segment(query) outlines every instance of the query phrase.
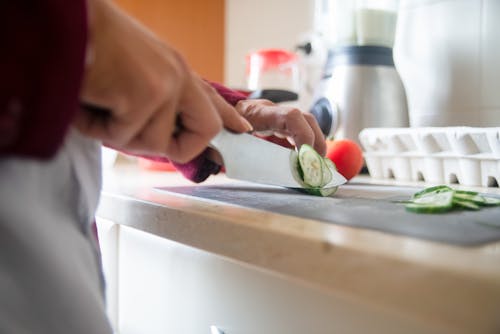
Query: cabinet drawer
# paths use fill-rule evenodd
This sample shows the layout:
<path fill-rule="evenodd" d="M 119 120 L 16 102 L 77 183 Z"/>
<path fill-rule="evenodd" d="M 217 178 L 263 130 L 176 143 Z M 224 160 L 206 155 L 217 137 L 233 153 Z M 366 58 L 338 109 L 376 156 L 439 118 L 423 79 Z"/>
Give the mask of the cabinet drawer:
<path fill-rule="evenodd" d="M 123 334 L 148 333 L 176 333 L 189 334 L 210 333 L 210 326 L 215 326 L 226 334 L 285 333 L 400 333 L 403 328 L 405 333 L 431 333 L 429 329 L 407 319 L 396 317 L 372 305 L 365 305 L 276 274 L 197 249 L 126 227 L 120 227 L 118 250 L 118 333 Z"/>

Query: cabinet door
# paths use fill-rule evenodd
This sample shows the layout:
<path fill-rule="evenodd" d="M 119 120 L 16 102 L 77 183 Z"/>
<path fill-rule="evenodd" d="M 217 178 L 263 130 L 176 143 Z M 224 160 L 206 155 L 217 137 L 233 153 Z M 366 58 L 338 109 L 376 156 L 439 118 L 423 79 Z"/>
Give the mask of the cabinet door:
<path fill-rule="evenodd" d="M 151 334 L 176 333 L 189 334 L 210 333 L 210 327 L 215 326 L 224 334 L 235 334 L 352 333 L 433 333 L 427 328 L 419 327 L 409 320 L 387 313 L 373 305 L 366 305 L 339 295 L 331 294 L 288 278 L 203 251 L 126 227 L 121 227 L 119 243 L 118 318 L 118 332 L 122 334 L 145 333 Z"/>
<path fill-rule="evenodd" d="M 121 7 L 147 26 L 161 38 L 177 48 L 185 57 L 190 65 L 203 77 L 221 83 L 223 79 L 224 55 L 224 0 L 144 0 L 115 0 Z"/>

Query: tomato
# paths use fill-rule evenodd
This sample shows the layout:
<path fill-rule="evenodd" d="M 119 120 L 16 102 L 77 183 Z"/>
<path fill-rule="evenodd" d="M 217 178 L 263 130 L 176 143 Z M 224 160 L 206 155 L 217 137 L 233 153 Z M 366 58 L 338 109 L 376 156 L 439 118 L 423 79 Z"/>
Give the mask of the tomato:
<path fill-rule="evenodd" d="M 330 159 L 336 166 L 339 173 L 349 180 L 358 174 L 361 170 L 363 166 L 363 155 L 362 150 L 356 142 L 348 139 L 339 139 L 335 140 L 326 140 L 327 148 L 326 157 Z"/>

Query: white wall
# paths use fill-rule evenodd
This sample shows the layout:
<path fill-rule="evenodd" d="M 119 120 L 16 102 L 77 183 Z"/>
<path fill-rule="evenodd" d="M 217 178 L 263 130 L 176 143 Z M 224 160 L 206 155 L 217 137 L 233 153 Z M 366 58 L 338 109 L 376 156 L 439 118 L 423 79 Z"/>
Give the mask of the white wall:
<path fill-rule="evenodd" d="M 225 73 L 225 84 L 233 88 L 245 88 L 245 56 L 248 52 L 263 48 L 281 48 L 293 50 L 300 40 L 300 35 L 306 33 L 313 28 L 312 22 L 314 7 L 314 0 L 226 0 Z"/>

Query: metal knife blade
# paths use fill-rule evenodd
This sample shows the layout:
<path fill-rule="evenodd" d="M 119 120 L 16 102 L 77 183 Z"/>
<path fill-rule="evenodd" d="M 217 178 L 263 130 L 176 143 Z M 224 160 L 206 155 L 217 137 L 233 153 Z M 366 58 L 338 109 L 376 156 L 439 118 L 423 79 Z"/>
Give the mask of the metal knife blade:
<path fill-rule="evenodd" d="M 297 152 L 249 134 L 235 134 L 224 129 L 211 140 L 210 145 L 221 154 L 223 159 L 227 177 L 251 182 L 272 185 L 293 188 L 304 188 L 294 177 L 293 168 L 296 168 Z M 346 179 L 339 173 L 332 169 L 332 181 L 324 187 L 336 187 L 346 182 Z"/>

